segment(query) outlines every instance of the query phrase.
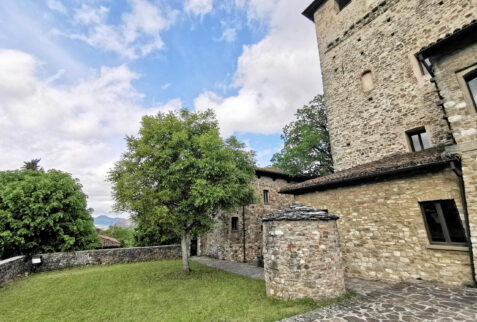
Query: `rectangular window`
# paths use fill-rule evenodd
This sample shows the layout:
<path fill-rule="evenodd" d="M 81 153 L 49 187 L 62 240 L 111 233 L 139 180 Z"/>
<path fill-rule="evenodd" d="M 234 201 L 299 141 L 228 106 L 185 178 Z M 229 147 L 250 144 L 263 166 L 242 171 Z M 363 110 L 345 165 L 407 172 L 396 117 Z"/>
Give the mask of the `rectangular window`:
<path fill-rule="evenodd" d="M 351 1 L 352 0 L 336 0 L 336 1 L 338 8 L 339 11 L 343 10 Z"/>
<path fill-rule="evenodd" d="M 263 196 L 264 204 L 268 204 L 269 202 L 269 191 L 267 190 L 263 190 Z"/>
<path fill-rule="evenodd" d="M 434 201 L 422 202 L 420 203 L 427 229 L 430 242 L 436 244 L 467 245 L 467 240 L 462 223 L 454 200 L 441 200 L 439 201 Z"/>
<path fill-rule="evenodd" d="M 477 110 L 477 69 L 469 73 L 464 76 L 464 79 L 468 87 L 469 92 L 471 97 L 473 101 L 474 106 Z"/>
<path fill-rule="evenodd" d="M 231 230 L 234 231 L 238 231 L 238 217 L 232 217 L 231 220 Z"/>
<path fill-rule="evenodd" d="M 430 148 L 430 141 L 425 129 L 418 129 L 420 130 L 411 131 L 407 132 L 412 150 L 413 152 L 417 152 L 426 149 Z"/>

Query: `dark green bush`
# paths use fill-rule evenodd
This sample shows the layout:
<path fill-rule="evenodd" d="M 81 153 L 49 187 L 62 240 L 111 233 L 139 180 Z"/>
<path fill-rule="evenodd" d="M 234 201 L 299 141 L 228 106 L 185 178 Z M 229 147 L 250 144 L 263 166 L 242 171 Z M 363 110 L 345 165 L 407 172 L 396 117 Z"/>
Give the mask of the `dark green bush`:
<path fill-rule="evenodd" d="M 6 258 L 19 255 L 30 255 L 44 252 L 69 251 L 95 248 L 100 242 L 95 232 L 92 218 L 86 207 L 86 195 L 82 192 L 81 185 L 68 174 L 55 170 L 46 171 L 22 170 L 0 172 L 0 258 Z"/>

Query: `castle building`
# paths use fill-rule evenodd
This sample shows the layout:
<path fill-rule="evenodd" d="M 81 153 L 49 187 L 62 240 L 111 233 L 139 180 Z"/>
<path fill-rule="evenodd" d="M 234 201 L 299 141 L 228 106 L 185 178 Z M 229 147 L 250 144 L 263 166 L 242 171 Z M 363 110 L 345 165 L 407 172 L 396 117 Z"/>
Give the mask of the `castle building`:
<path fill-rule="evenodd" d="M 279 190 L 293 183 L 297 183 L 309 179 L 306 177 L 293 177 L 286 174 L 280 170 L 272 168 L 257 168 L 255 172 L 256 177 L 253 183 L 257 196 L 260 196 L 260 200 L 253 204 L 241 207 L 232 213 L 221 213 L 216 219 L 216 223 L 212 232 L 198 239 L 198 255 L 204 255 L 220 259 L 241 262 L 247 262 L 261 265 L 262 259 L 262 234 L 263 230 L 262 219 L 268 215 L 281 209 L 286 208 L 294 203 L 294 195 L 280 194 Z"/>
<path fill-rule="evenodd" d="M 302 13 L 315 24 L 321 64 L 335 174 L 304 181 L 284 176 L 257 175 L 257 191 L 263 195 L 265 190 L 269 191 L 269 205 L 264 201 L 258 205 L 250 205 L 232 215 L 225 215 L 219 220 L 213 233 L 203 239 L 201 254 L 237 261 L 254 261 L 260 257 L 262 244 L 261 218 L 294 202 L 301 203 L 339 216 L 338 227 L 346 276 L 390 281 L 417 280 L 437 281 L 456 285 L 475 284 L 477 260 L 477 0 L 315 0 Z"/>
<path fill-rule="evenodd" d="M 335 170 L 334 174 L 285 187 L 280 192 L 294 196 L 296 201 L 337 215 L 346 276 L 385 280 L 426 280 L 457 284 L 475 283 L 477 250 L 477 0 L 314 0 L 303 14 L 315 23 L 319 50 Z"/>

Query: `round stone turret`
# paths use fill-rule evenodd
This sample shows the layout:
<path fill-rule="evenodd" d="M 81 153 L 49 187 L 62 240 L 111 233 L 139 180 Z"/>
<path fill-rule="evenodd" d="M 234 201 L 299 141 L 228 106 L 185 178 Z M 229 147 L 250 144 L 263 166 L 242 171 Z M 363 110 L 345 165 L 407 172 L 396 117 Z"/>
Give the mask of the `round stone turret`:
<path fill-rule="evenodd" d="M 339 243 L 337 224 L 338 217 L 322 210 L 318 210 L 301 204 L 296 204 L 272 214 L 263 219 L 264 233 L 263 254 L 267 295 L 278 298 L 289 299 L 311 298 L 315 300 L 340 296 L 345 292 L 343 263 Z"/>

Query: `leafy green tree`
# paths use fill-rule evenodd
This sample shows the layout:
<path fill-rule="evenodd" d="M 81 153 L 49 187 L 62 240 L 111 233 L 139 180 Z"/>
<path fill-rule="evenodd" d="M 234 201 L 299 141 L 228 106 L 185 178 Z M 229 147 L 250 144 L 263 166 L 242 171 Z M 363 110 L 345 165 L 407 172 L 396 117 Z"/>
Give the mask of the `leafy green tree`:
<path fill-rule="evenodd" d="M 23 166 L 22 169 L 28 170 L 32 170 L 37 171 L 42 170 L 39 166 L 39 161 L 40 163 L 41 159 L 33 159 L 29 161 L 25 161 Z"/>
<path fill-rule="evenodd" d="M 0 171 L 0 258 L 6 258 L 19 255 L 31 255 L 36 253 L 60 251 L 69 251 L 96 248 L 100 243 L 93 226 L 93 220 L 86 208 L 86 196 L 81 189 L 81 185 L 68 174 L 55 170 L 51 170 L 47 172 L 32 170 Z"/>
<path fill-rule="evenodd" d="M 115 210 L 131 212 L 137 223 L 151 223 L 172 231 L 181 238 L 183 265 L 184 271 L 189 271 L 189 252 L 191 237 L 203 235 L 213 227 L 215 215 L 221 210 L 231 210 L 253 198 L 253 188 L 250 184 L 254 177 L 254 166 L 253 155 L 244 151 L 244 146 L 233 137 L 225 141 L 220 137 L 218 125 L 214 113 L 210 110 L 194 113 L 182 108 L 180 112 L 143 117 L 138 137 L 127 137 L 127 150 L 109 173 L 109 179 L 113 185 L 113 195 L 116 202 Z"/>
<path fill-rule="evenodd" d="M 157 218 L 148 218 L 152 216 L 147 216 L 146 220 L 138 223 L 134 230 L 134 246 L 148 246 L 165 245 L 176 244 L 180 242 L 180 237 L 172 230 L 167 227 L 158 220 L 154 220 Z"/>
<path fill-rule="evenodd" d="M 333 163 L 331 151 L 326 108 L 323 95 L 317 95 L 309 104 L 304 106 L 295 113 L 296 120 L 285 126 L 281 136 L 284 141 L 284 148 L 278 153 L 274 154 L 271 160 L 274 166 L 279 168 L 292 175 L 304 174 L 302 175 L 322 176 L 333 172 Z"/>
<path fill-rule="evenodd" d="M 135 236 L 134 238 L 135 233 L 134 228 L 130 227 L 131 228 L 125 228 L 119 227 L 111 226 L 107 228 L 109 229 L 103 230 L 99 234 L 114 238 L 119 241 L 122 245 L 122 246 L 126 248 L 135 246 Z"/>

